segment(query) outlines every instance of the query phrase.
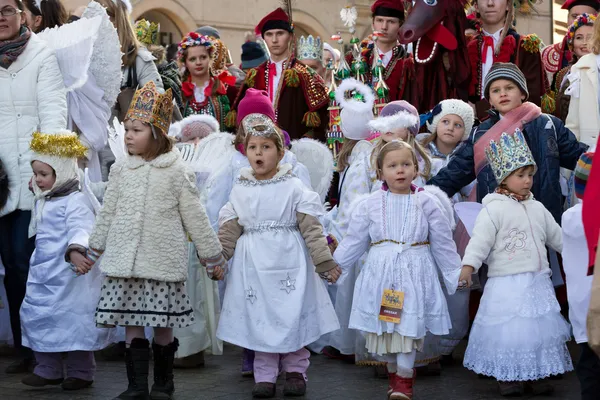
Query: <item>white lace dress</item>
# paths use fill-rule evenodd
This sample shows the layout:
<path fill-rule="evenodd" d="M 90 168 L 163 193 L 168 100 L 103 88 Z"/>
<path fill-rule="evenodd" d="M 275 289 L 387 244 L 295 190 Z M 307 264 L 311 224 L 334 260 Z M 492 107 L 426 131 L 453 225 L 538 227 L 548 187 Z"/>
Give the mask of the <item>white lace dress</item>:
<path fill-rule="evenodd" d="M 227 286 L 217 332 L 217 336 L 224 341 L 252 350 L 269 353 L 287 353 L 296 351 L 313 342 L 321 336 L 340 328 L 325 283 L 317 274 L 304 239 L 299 231 L 296 213 L 302 213 L 318 218 L 324 213 L 318 194 L 310 190 L 291 173 L 292 165 L 284 164 L 274 179 L 258 181 L 250 175 L 249 169 L 243 169 L 240 178 L 232 190 L 229 202 L 221 211 L 219 220 L 220 224 L 236 218 L 245 231 L 237 242 L 227 278 Z"/>
<path fill-rule="evenodd" d="M 397 195 L 387 191 L 379 190 L 360 202 L 354 212 L 345 238 L 340 244 L 334 255 L 334 259 L 343 268 L 353 264 L 370 247 L 366 264 L 362 269 L 356 283 L 349 327 L 365 333 L 367 344 L 367 351 L 372 354 L 401 353 L 408 352 L 421 347 L 425 334 L 429 331 L 437 335 L 447 334 L 451 326 L 445 297 L 436 272 L 436 264 L 450 293 L 456 289 L 461 269 L 460 259 L 452 239 L 451 228 L 447 218 L 439 207 L 434 195 L 423 191 L 408 195 Z M 405 297 L 400 323 L 396 324 L 382 321 L 379 316 L 383 292 L 388 289 L 403 292 Z"/>

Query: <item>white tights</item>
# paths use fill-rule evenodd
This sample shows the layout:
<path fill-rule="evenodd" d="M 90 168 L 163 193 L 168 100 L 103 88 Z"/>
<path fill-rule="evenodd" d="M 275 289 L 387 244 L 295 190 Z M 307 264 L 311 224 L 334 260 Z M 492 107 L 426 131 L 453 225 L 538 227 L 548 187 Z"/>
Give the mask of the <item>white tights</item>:
<path fill-rule="evenodd" d="M 160 328 L 156 327 L 154 330 L 154 342 L 160 346 L 164 346 L 168 345 L 173 342 L 173 328 Z M 144 327 L 132 326 L 128 326 L 126 329 L 126 344 L 128 348 L 130 344 L 133 339 L 138 338 L 145 339 L 145 334 Z"/>
<path fill-rule="evenodd" d="M 413 349 L 412 352 L 408 353 L 384 354 L 386 355 L 381 356 L 382 360 L 387 362 L 387 368 L 390 373 L 395 373 L 399 376 L 405 378 L 412 378 L 416 355 L 416 350 Z"/>

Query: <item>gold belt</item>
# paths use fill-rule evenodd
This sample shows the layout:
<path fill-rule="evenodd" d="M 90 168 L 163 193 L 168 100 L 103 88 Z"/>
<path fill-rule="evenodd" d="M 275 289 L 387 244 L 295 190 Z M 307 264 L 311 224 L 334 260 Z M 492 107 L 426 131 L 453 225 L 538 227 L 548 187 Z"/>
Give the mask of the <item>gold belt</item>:
<path fill-rule="evenodd" d="M 381 240 L 376 242 L 372 242 L 370 246 L 374 246 L 385 243 L 391 243 L 399 245 L 403 245 L 408 244 L 405 242 L 401 242 L 393 240 L 387 239 L 383 240 Z M 413 247 L 429 245 L 431 243 L 428 241 L 422 241 L 424 242 L 419 242 L 410 244 L 411 247 Z"/>

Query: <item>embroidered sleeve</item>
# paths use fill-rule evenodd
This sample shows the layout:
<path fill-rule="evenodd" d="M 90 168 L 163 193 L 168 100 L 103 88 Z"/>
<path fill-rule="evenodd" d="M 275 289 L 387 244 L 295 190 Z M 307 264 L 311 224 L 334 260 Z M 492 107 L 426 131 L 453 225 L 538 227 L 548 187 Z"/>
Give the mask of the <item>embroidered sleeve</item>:
<path fill-rule="evenodd" d="M 286 85 L 288 80 L 297 75 L 297 79 L 302 87 L 307 105 L 311 112 L 316 111 L 323 107 L 327 106 L 329 101 L 327 89 L 322 78 L 311 69 L 300 63 L 296 62 L 292 70 L 296 72 L 296 74 L 290 73 L 291 77 L 286 76 Z"/>

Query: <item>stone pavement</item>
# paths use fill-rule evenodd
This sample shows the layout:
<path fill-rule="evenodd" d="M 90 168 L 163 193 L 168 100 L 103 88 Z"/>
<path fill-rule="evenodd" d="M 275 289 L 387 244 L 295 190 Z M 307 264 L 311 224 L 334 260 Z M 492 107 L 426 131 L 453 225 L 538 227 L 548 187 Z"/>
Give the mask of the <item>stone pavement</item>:
<path fill-rule="evenodd" d="M 206 356 L 206 367 L 195 370 L 175 370 L 176 400 L 210 400 L 214 399 L 243 400 L 250 400 L 254 379 L 242 377 L 239 371 L 241 352 L 238 348 L 226 345 L 224 357 Z M 340 361 L 327 359 L 323 356 L 312 356 L 306 400 L 329 399 L 368 400 L 386 400 L 387 381 L 375 378 L 370 368 L 345 364 Z M 0 360 L 0 400 L 37 399 L 59 400 L 98 399 L 111 399 L 124 390 L 127 384 L 124 363 L 99 361 L 96 380 L 92 388 L 73 393 L 62 391 L 60 387 L 50 387 L 38 389 L 31 389 L 19 383 L 22 376 L 6 375 L 3 371 L 12 359 L 3 356 Z M 444 369 L 442 376 L 417 379 L 414 400 L 472 400 L 503 399 L 497 393 L 496 386 L 493 380 L 480 379 L 457 363 L 457 365 Z M 553 382 L 557 392 L 549 399 L 560 400 L 579 400 L 579 384 L 574 373 L 570 373 L 561 380 Z M 283 380 L 278 381 L 278 398 L 282 398 Z M 463 344 L 455 358 L 462 358 Z"/>

